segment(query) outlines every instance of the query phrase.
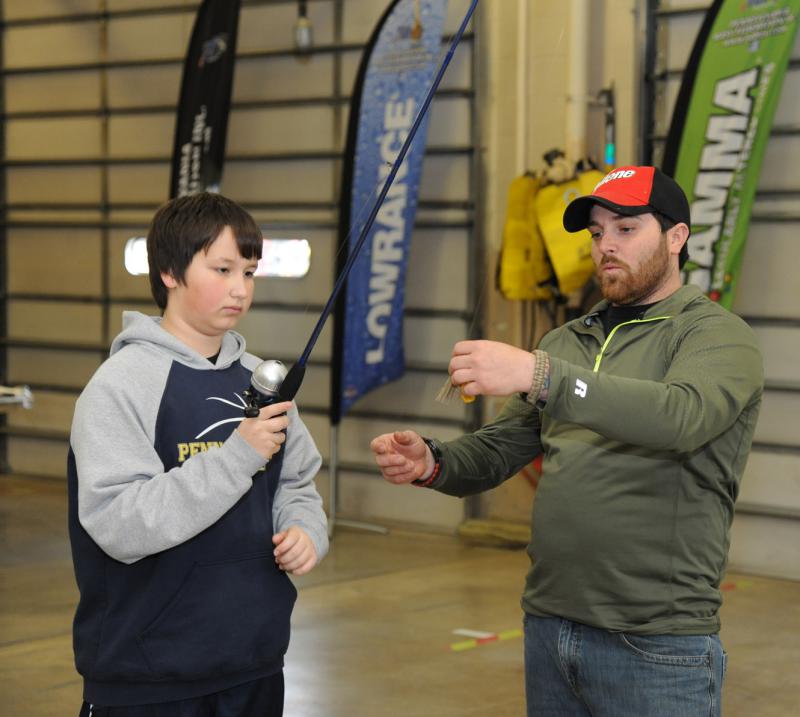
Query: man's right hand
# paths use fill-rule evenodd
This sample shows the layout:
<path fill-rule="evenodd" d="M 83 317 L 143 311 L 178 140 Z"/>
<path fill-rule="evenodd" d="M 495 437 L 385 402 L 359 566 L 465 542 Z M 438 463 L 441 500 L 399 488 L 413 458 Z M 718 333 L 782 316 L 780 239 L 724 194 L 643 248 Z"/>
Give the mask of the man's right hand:
<path fill-rule="evenodd" d="M 381 435 L 371 440 L 370 447 L 374 454 L 376 462 L 385 480 L 395 484 L 403 484 L 420 479 L 424 480 L 430 476 L 435 466 L 433 457 L 429 448 L 418 434 L 413 431 L 400 431 Z"/>
<path fill-rule="evenodd" d="M 237 429 L 243 438 L 268 461 L 279 451 L 286 438 L 285 431 L 289 424 L 289 420 L 286 414 L 291 406 L 291 402 L 281 402 L 262 407 L 258 417 L 243 419 Z"/>

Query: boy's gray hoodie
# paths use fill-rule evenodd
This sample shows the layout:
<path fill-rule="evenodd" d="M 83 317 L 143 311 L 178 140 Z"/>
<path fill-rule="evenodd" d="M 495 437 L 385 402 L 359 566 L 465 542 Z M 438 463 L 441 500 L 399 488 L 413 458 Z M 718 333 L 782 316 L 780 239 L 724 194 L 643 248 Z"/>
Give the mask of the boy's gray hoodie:
<path fill-rule="evenodd" d="M 224 335 L 220 352 L 214 364 L 159 327 L 160 319 L 126 311 L 123 330 L 113 342 L 110 357 L 97 371 L 76 403 L 69 454 L 70 532 L 76 575 L 81 595 L 74 626 L 76 665 L 85 679 L 85 700 L 102 705 L 140 704 L 184 699 L 229 687 L 279 670 L 288 641 L 289 618 L 296 593 L 287 576 L 274 565 L 272 535 L 296 524 L 310 535 L 320 559 L 328 549 L 326 519 L 313 480 L 322 460 L 295 407 L 290 410 L 286 444 L 268 463 L 235 430 L 244 415 L 242 394 L 259 359 L 245 352 L 244 338 L 231 330 Z"/>

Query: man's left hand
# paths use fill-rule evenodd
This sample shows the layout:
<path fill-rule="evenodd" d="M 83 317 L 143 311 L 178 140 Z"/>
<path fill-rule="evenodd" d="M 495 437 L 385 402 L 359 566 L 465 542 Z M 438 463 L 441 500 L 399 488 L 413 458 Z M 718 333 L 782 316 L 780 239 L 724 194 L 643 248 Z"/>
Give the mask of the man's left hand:
<path fill-rule="evenodd" d="M 449 366 L 452 384 L 460 386 L 464 394 L 470 396 L 482 395 L 505 396 L 518 392 L 527 393 L 531 387 L 536 359 L 532 353 L 504 343 L 484 340 L 462 341 L 455 344 Z"/>

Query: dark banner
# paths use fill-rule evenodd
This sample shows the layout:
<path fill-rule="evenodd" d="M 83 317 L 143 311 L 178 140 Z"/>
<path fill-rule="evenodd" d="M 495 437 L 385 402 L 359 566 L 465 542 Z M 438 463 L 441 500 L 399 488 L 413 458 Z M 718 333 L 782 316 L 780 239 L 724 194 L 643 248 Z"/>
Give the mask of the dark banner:
<path fill-rule="evenodd" d="M 666 144 L 662 169 L 683 187 L 691 205 L 692 233 L 688 245 L 690 258 L 684 268 L 688 281 L 699 286 L 713 299 L 727 308 L 731 307 L 746 242 L 751 212 L 764 152 L 797 28 L 800 0 L 771 0 L 767 1 L 717 0 L 712 5 L 698 36 L 683 78 Z"/>
<path fill-rule="evenodd" d="M 340 206 L 339 247 L 339 273 L 366 224 L 366 209 L 380 193 L 435 76 L 447 6 L 446 0 L 394 0 L 380 19 L 363 54 L 351 100 Z M 331 417 L 335 425 L 359 397 L 372 389 L 400 377 L 404 372 L 403 321 L 405 273 L 416 209 L 428 120 L 425 116 L 347 279 L 344 302 L 340 300 L 335 317 Z"/>
<path fill-rule="evenodd" d="M 226 135 L 232 89 L 240 0 L 204 0 L 198 10 L 184 67 L 176 124 L 169 197 L 183 196 L 201 191 L 219 191 L 224 160 Z"/>

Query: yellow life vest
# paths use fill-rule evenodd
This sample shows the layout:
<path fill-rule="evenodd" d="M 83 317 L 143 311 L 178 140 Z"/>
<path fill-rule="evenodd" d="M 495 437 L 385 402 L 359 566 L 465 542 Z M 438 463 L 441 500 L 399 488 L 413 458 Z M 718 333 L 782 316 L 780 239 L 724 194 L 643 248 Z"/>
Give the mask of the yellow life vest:
<path fill-rule="evenodd" d="M 552 298 L 553 271 L 547 259 L 544 243 L 537 228 L 535 201 L 540 180 L 532 174 L 527 174 L 514 179 L 509 187 L 506 218 L 503 233 L 501 254 L 498 269 L 498 288 L 505 298 L 516 300 L 543 300 Z"/>
<path fill-rule="evenodd" d="M 541 187 L 535 196 L 535 210 L 539 230 L 556 277 L 559 292 L 564 296 L 584 286 L 594 273 L 594 266 L 591 256 L 591 239 L 588 232 L 569 233 L 563 226 L 563 215 L 568 204 L 574 199 L 591 193 L 604 176 L 600 171 L 592 169 L 578 174 L 574 179 Z"/>
<path fill-rule="evenodd" d="M 596 169 L 577 173 L 575 178 L 568 181 L 543 185 L 539 178 L 528 174 L 514 179 L 510 186 L 498 273 L 498 288 L 506 299 L 529 300 L 546 300 L 568 294 L 584 286 L 593 274 L 594 268 L 591 256 L 591 238 L 587 232 L 569 233 L 564 229 L 562 221 L 566 207 L 575 197 L 590 194 L 604 175 Z"/>

